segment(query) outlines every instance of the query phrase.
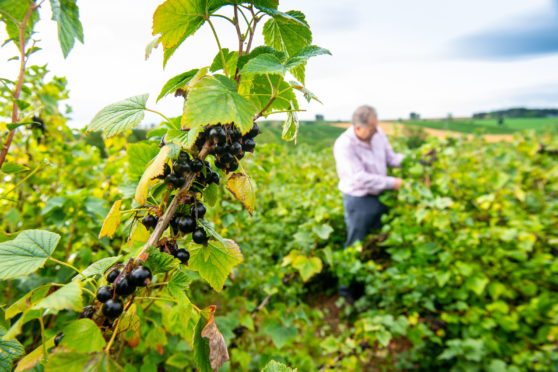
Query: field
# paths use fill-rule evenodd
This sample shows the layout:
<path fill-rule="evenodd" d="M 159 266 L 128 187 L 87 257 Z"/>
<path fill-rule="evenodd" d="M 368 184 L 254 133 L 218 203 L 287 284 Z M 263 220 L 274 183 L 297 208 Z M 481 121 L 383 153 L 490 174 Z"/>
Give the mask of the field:
<path fill-rule="evenodd" d="M 465 133 L 502 134 L 512 134 L 524 130 L 534 130 L 538 132 L 552 131 L 556 132 L 558 129 L 558 118 L 505 118 L 503 124 L 499 125 L 497 119 L 453 119 L 449 120 L 445 119 L 435 120 L 407 120 L 403 121 L 404 124 L 412 125 L 441 130 Z"/>

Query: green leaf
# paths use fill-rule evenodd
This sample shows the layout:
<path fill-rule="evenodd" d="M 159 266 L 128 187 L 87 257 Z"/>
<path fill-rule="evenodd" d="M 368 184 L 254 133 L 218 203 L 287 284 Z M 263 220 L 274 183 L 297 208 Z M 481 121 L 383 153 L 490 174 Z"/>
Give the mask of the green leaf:
<path fill-rule="evenodd" d="M 278 87 L 279 94 L 267 109 L 265 115 L 269 114 L 274 110 L 284 111 L 285 110 L 298 109 L 298 103 L 293 88 L 278 75 L 270 75 L 269 78 L 264 75 L 256 75 L 253 79 L 249 99 L 256 104 L 258 111 L 263 110 L 267 105 L 272 97 L 272 87 Z"/>
<path fill-rule="evenodd" d="M 79 10 L 76 3 L 76 0 L 50 0 L 52 12 L 52 20 L 57 21 L 58 31 L 58 37 L 65 59 L 73 47 L 76 38 L 83 44 L 83 31 L 81 23 L 79 19 Z"/>
<path fill-rule="evenodd" d="M 311 44 L 312 39 L 312 34 L 305 20 L 304 14 L 298 11 L 290 11 L 285 13 L 277 12 L 273 12 L 270 19 L 264 24 L 263 32 L 265 44 L 278 50 L 286 52 L 288 56 L 294 56 L 299 50 Z"/>
<path fill-rule="evenodd" d="M 289 326 L 284 326 L 278 319 L 272 319 L 274 320 L 269 320 L 263 323 L 261 327 L 263 334 L 268 334 L 271 338 L 274 345 L 279 349 L 286 345 L 289 341 L 297 336 L 298 333 L 297 328 L 291 325 Z"/>
<path fill-rule="evenodd" d="M 82 273 L 85 277 L 89 277 L 97 275 L 104 275 L 105 271 L 116 263 L 122 256 L 116 256 L 114 257 L 107 257 L 93 263 L 84 270 L 83 269 Z M 77 275 L 74 279 L 81 278 L 81 275 Z"/>
<path fill-rule="evenodd" d="M 20 313 L 25 311 L 33 306 L 47 296 L 52 284 L 46 284 L 42 286 L 33 290 L 22 297 L 8 308 L 6 309 L 5 318 L 9 319 Z"/>
<path fill-rule="evenodd" d="M 93 131 L 102 130 L 104 134 L 110 137 L 137 126 L 144 119 L 144 111 L 146 107 L 146 103 L 149 96 L 147 93 L 143 95 L 135 96 L 107 106 L 100 111 L 87 126 L 87 131 Z"/>
<path fill-rule="evenodd" d="M 146 45 L 145 52 L 145 60 L 149 60 L 148 59 L 154 49 L 156 49 L 160 43 L 160 35 L 158 35 L 150 42 Z"/>
<path fill-rule="evenodd" d="M 179 261 L 172 256 L 166 253 L 161 252 L 156 248 L 153 247 L 149 249 L 149 256 L 145 264 L 152 272 L 154 274 L 165 272 L 169 271 L 177 266 Z"/>
<path fill-rule="evenodd" d="M 319 238 L 323 240 L 327 240 L 328 239 L 330 235 L 334 230 L 329 224 L 321 224 L 323 225 L 315 226 L 314 225 L 313 230 Z"/>
<path fill-rule="evenodd" d="M 187 289 L 192 281 L 192 279 L 186 275 L 183 271 L 177 269 L 171 277 L 168 284 L 168 288 L 169 292 L 175 299 L 180 296 L 177 292 L 182 292 Z"/>
<path fill-rule="evenodd" d="M 90 353 L 66 352 L 62 351 L 49 355 L 48 363 L 45 366 L 45 372 L 67 372 L 71 371 L 90 372 L 117 372 L 122 371 L 122 368 L 116 363 L 105 353 Z"/>
<path fill-rule="evenodd" d="M 0 279 L 11 279 L 29 274 L 42 267 L 53 252 L 61 236 L 57 234 L 41 230 L 25 230 L 18 235 L 14 240 L 0 243 Z"/>
<path fill-rule="evenodd" d="M 26 353 L 22 345 L 16 340 L 0 340 L 0 370 L 5 371 L 11 371 L 13 361 L 17 359 Z"/>
<path fill-rule="evenodd" d="M 283 76 L 286 74 L 287 69 L 285 65 L 275 56 L 271 54 L 262 54 L 250 60 L 249 60 L 239 73 L 246 76 L 258 74 L 275 74 Z"/>
<path fill-rule="evenodd" d="M 139 142 L 137 143 L 132 143 L 128 144 L 127 151 L 128 165 L 127 169 L 129 180 L 133 182 L 138 182 L 140 179 L 148 163 L 158 154 L 160 149 L 156 143 L 150 142 Z"/>
<path fill-rule="evenodd" d="M 220 189 L 218 185 L 211 183 L 203 192 L 203 198 L 207 206 L 214 207 L 218 199 L 218 197 Z"/>
<path fill-rule="evenodd" d="M 296 144 L 299 126 L 299 122 L 298 117 L 294 111 L 289 111 L 287 114 L 287 119 L 283 125 L 282 138 L 283 140 L 290 141 L 294 140 Z"/>
<path fill-rule="evenodd" d="M 263 54 L 269 54 L 275 56 L 278 60 L 282 62 L 286 60 L 286 54 L 276 49 L 269 46 L 258 46 L 252 50 L 249 54 L 246 54 L 238 58 L 237 66 L 240 70 L 251 60 Z"/>
<path fill-rule="evenodd" d="M 64 309 L 77 311 L 81 311 L 83 307 L 81 295 L 82 293 L 82 283 L 76 281 L 63 286 L 33 306 L 33 309 L 40 309 L 42 308 L 52 310 L 64 310 Z"/>
<path fill-rule="evenodd" d="M 226 183 L 226 188 L 241 202 L 252 216 L 255 206 L 256 200 L 256 187 L 255 183 L 251 177 L 247 175 L 239 173 L 232 173 Z"/>
<path fill-rule="evenodd" d="M 38 363 L 43 359 L 43 353 L 45 349 L 41 343 L 39 346 L 19 360 L 16 368 L 14 372 L 17 372 L 31 370 Z M 45 346 L 47 350 L 51 349 L 54 345 L 54 341 L 55 335 L 45 341 Z"/>
<path fill-rule="evenodd" d="M 192 149 L 199 135 L 199 134 L 203 132 L 203 127 L 199 126 L 201 127 L 196 127 L 187 131 L 183 130 L 170 129 L 167 133 L 165 139 L 167 143 L 174 143 L 180 146 L 188 149 Z"/>
<path fill-rule="evenodd" d="M 304 256 L 299 256 L 295 258 L 292 264 L 293 267 L 298 270 L 300 274 L 303 281 L 305 282 L 309 279 L 314 275 L 322 271 L 322 263 L 321 259 L 317 257 L 307 258 Z"/>
<path fill-rule="evenodd" d="M 14 162 L 5 162 L 2 166 L 1 171 L 6 174 L 13 174 L 29 170 L 29 168 L 27 167 Z"/>
<path fill-rule="evenodd" d="M 209 340 L 201 336 L 202 331 L 205 326 L 206 320 L 202 317 L 200 317 L 196 326 L 194 340 L 194 358 L 197 366 L 200 372 L 212 372 L 209 356 L 210 355 Z"/>
<path fill-rule="evenodd" d="M 217 291 L 221 291 L 226 279 L 230 273 L 233 266 L 237 265 L 244 260 L 239 247 L 234 241 L 225 239 L 225 244 L 218 242 L 210 242 L 207 246 L 199 245 L 193 245 L 190 249 L 190 254 L 189 267 L 191 270 L 198 271 L 201 277 L 208 282 L 213 289 Z"/>
<path fill-rule="evenodd" d="M 217 240 L 223 245 L 227 244 L 225 240 L 216 232 L 213 226 L 209 221 L 205 220 L 201 219 L 203 220 L 198 220 L 198 224 L 210 235 L 214 237 Z"/>
<path fill-rule="evenodd" d="M 296 81 L 291 81 L 290 84 L 293 88 L 298 90 L 302 92 L 304 96 L 308 103 L 310 103 L 312 99 L 313 99 L 322 104 L 323 104 L 317 97 L 316 95 Z"/>
<path fill-rule="evenodd" d="M 473 277 L 468 278 L 466 282 L 466 286 L 467 288 L 475 293 L 480 296 L 483 293 L 486 286 L 489 282 L 489 279 L 485 277 L 482 275 L 478 275 Z"/>
<path fill-rule="evenodd" d="M 220 70 L 224 70 L 223 67 L 223 56 L 225 60 L 226 71 L 227 69 L 228 76 L 234 76 L 236 71 L 238 60 L 238 51 L 231 51 L 227 48 L 224 48 L 221 50 L 223 54 L 219 52 L 215 57 L 210 67 L 210 72 L 215 72 Z"/>
<path fill-rule="evenodd" d="M 222 75 L 215 75 L 203 78 L 200 82 L 193 87 L 185 104 L 182 120 L 182 128 L 192 128 L 221 123 L 227 123 L 234 122 L 243 134 L 247 133 L 253 126 L 252 120 L 258 110 L 253 103 L 241 96 L 236 91 L 236 83 Z"/>
<path fill-rule="evenodd" d="M 162 98 L 169 94 L 174 92 L 178 89 L 182 88 L 188 84 L 197 73 L 198 73 L 199 69 L 193 69 L 176 76 L 167 81 L 163 87 L 159 95 L 156 100 L 157 102 Z"/>
<path fill-rule="evenodd" d="M 97 325 L 90 319 L 79 319 L 71 323 L 64 328 L 64 336 L 60 344 L 71 350 L 86 353 L 98 351 L 102 351 L 102 350 L 106 344 L 101 331 Z"/>
<path fill-rule="evenodd" d="M 276 360 L 271 360 L 264 368 L 261 372 L 297 372 L 297 369 L 293 369 L 281 363 L 274 361 Z"/>
<path fill-rule="evenodd" d="M 6 26 L 6 30 L 10 39 L 16 46 L 19 50 L 20 45 L 19 38 L 19 29 L 18 25 L 23 21 L 25 16 L 28 12 L 32 3 L 30 1 L 12 0 L 0 0 L 0 9 L 3 9 L 0 13 L 0 18 Z M 29 19 L 24 34 L 24 41 L 27 42 L 32 34 L 34 26 L 39 19 L 39 15 L 37 10 L 34 10 Z"/>

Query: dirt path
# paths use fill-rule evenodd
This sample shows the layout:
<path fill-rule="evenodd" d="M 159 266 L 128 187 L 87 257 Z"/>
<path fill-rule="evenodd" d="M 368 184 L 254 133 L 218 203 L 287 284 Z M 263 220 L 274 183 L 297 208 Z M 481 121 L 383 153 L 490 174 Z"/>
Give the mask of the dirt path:
<path fill-rule="evenodd" d="M 384 121 L 379 123 L 381 127 L 387 135 L 402 135 L 404 125 L 399 123 L 391 122 Z M 460 135 L 461 133 L 457 132 L 440 130 L 428 128 L 423 128 L 428 135 L 433 136 L 440 138 L 444 138 L 451 135 Z M 511 142 L 513 138 L 513 135 L 488 134 L 483 136 L 487 142 L 495 142 L 506 141 Z M 347 128 L 352 124 L 347 122 L 348 123 L 343 123 L 331 124 L 334 126 L 343 128 Z M 468 133 L 467 137 L 472 137 L 472 135 Z"/>

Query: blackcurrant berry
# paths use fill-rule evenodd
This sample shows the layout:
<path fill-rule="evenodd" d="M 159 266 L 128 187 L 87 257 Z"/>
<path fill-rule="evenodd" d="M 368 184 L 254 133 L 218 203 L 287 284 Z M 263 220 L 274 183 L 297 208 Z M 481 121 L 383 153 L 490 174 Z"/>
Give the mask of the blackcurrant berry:
<path fill-rule="evenodd" d="M 170 175 L 171 170 L 169 165 L 165 163 L 164 165 L 163 174 L 156 177 L 162 179 L 164 179 L 169 173 Z"/>
<path fill-rule="evenodd" d="M 228 170 L 229 172 L 233 172 L 237 170 L 239 166 L 238 162 L 235 159 L 228 164 Z"/>
<path fill-rule="evenodd" d="M 220 180 L 219 174 L 215 172 L 210 172 L 208 175 L 207 180 L 210 184 L 211 183 L 219 184 Z"/>
<path fill-rule="evenodd" d="M 230 153 L 226 153 L 221 156 L 221 161 L 226 164 L 227 163 L 229 163 L 234 160 L 234 156 Z"/>
<path fill-rule="evenodd" d="M 167 248 L 172 256 L 174 256 L 176 253 L 178 249 L 178 246 L 176 242 L 174 241 L 168 241 L 167 244 Z"/>
<path fill-rule="evenodd" d="M 57 346 L 58 346 L 60 342 L 64 336 L 64 334 L 65 333 L 62 332 L 58 333 L 54 339 L 54 345 Z"/>
<path fill-rule="evenodd" d="M 178 159 L 183 163 L 188 160 L 190 159 L 190 155 L 186 152 L 184 151 L 180 151 Z"/>
<path fill-rule="evenodd" d="M 203 168 L 203 162 L 199 159 L 195 158 L 190 160 L 190 167 L 192 172 L 197 173 L 195 172 L 200 172 Z"/>
<path fill-rule="evenodd" d="M 242 144 L 241 144 L 238 142 L 233 142 L 231 145 L 231 154 L 233 155 L 237 155 L 243 151 Z"/>
<path fill-rule="evenodd" d="M 173 179 L 173 183 L 172 183 L 175 188 L 181 188 L 185 183 L 185 178 L 181 175 L 176 175 L 176 177 L 177 178 Z"/>
<path fill-rule="evenodd" d="M 193 232 L 196 226 L 195 220 L 193 217 L 187 216 L 181 216 L 178 220 L 178 227 L 180 231 L 187 234 Z"/>
<path fill-rule="evenodd" d="M 243 150 L 246 152 L 253 152 L 255 148 L 256 144 L 254 140 L 250 138 L 244 140 L 242 146 Z"/>
<path fill-rule="evenodd" d="M 167 185 L 169 185 L 173 187 L 176 187 L 174 186 L 178 181 L 178 177 L 175 173 L 171 173 L 165 177 L 165 181 Z"/>
<path fill-rule="evenodd" d="M 217 144 L 216 146 L 215 144 L 214 150 L 215 154 L 220 155 L 221 155 L 227 152 L 227 144 Z"/>
<path fill-rule="evenodd" d="M 123 296 L 127 296 L 131 294 L 135 291 L 136 287 L 131 281 L 127 274 L 126 276 L 121 276 L 114 284 L 115 291 L 117 295 Z"/>
<path fill-rule="evenodd" d="M 158 219 L 158 217 L 153 215 L 149 215 L 149 214 L 142 219 L 142 223 L 146 228 L 147 229 L 153 228 L 157 225 Z"/>
<path fill-rule="evenodd" d="M 113 283 L 116 278 L 117 278 L 120 273 L 120 270 L 116 269 L 113 269 L 107 274 L 106 279 L 108 283 Z"/>
<path fill-rule="evenodd" d="M 215 159 L 215 163 L 214 161 L 215 166 L 219 169 L 224 169 L 226 168 L 226 164 L 219 159 Z"/>
<path fill-rule="evenodd" d="M 245 138 L 253 138 L 257 136 L 261 132 L 258 125 L 255 122 L 251 130 L 246 134 L 245 133 Z"/>
<path fill-rule="evenodd" d="M 204 162 L 206 170 L 211 171 L 212 169 L 211 164 L 206 160 L 202 161 Z"/>
<path fill-rule="evenodd" d="M 229 128 L 228 133 L 232 141 L 238 141 L 242 136 L 241 132 L 235 127 L 232 127 L 232 129 L 230 129 Z"/>
<path fill-rule="evenodd" d="M 209 132 L 209 137 L 217 141 L 217 143 L 222 143 L 226 141 L 226 132 L 224 131 L 222 127 L 213 127 Z"/>
<path fill-rule="evenodd" d="M 175 235 L 178 233 L 178 222 L 179 218 L 183 215 L 179 214 L 176 214 L 171 218 L 169 223 Z"/>
<path fill-rule="evenodd" d="M 140 287 L 146 286 L 148 284 L 148 280 L 151 280 L 152 276 L 152 274 L 148 267 L 143 266 L 139 266 L 136 268 L 130 273 L 129 278 L 129 279 L 133 285 Z"/>
<path fill-rule="evenodd" d="M 187 264 L 189 260 L 190 256 L 190 253 L 185 249 L 179 249 L 176 253 L 175 257 L 180 260 L 183 264 Z"/>
<path fill-rule="evenodd" d="M 203 219 L 206 213 L 206 209 L 204 205 L 202 203 L 198 202 L 197 204 L 191 206 L 190 213 L 190 215 L 194 218 Z"/>
<path fill-rule="evenodd" d="M 206 233 L 204 229 L 198 228 L 193 232 L 192 237 L 195 243 L 200 244 L 205 244 L 208 240 L 207 234 Z"/>
<path fill-rule="evenodd" d="M 173 163 L 173 169 L 175 174 L 179 175 L 183 175 L 186 170 L 185 163 L 178 160 L 174 160 Z M 189 166 L 188 167 L 189 169 Z"/>
<path fill-rule="evenodd" d="M 113 289 L 109 286 L 104 286 L 99 288 L 96 294 L 96 296 L 97 300 L 103 303 L 113 297 Z"/>
<path fill-rule="evenodd" d="M 123 306 L 122 302 L 118 299 L 109 299 L 108 301 L 103 304 L 102 309 L 103 314 L 109 318 L 116 318 L 122 314 L 123 310 Z"/>
<path fill-rule="evenodd" d="M 85 306 L 83 310 L 80 315 L 80 318 L 92 318 L 96 310 L 94 306 Z"/>

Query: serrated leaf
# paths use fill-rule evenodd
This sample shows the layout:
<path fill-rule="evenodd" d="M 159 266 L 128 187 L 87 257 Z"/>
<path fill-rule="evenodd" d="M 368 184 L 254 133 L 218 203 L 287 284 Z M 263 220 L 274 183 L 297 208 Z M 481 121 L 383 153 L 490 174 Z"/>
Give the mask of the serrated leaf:
<path fill-rule="evenodd" d="M 97 261 L 93 263 L 84 270 L 83 269 L 82 273 L 85 277 L 89 277 L 97 275 L 104 275 L 107 269 L 113 266 L 122 256 L 116 256 L 114 257 L 107 257 Z M 77 278 L 81 278 L 81 275 L 77 275 L 74 279 Z"/>
<path fill-rule="evenodd" d="M 175 298 L 179 297 L 178 293 L 183 291 L 188 288 L 192 280 L 183 272 L 177 269 L 172 276 L 169 281 L 168 286 L 169 293 Z"/>
<path fill-rule="evenodd" d="M 134 226 L 131 234 L 127 243 L 130 248 L 132 248 L 135 242 L 147 242 L 150 236 L 150 232 L 146 229 L 144 225 L 138 221 Z"/>
<path fill-rule="evenodd" d="M 61 236 L 57 234 L 41 230 L 26 230 L 22 232 L 13 240 L 0 243 L 0 279 L 8 279 L 26 275 L 31 273 L 43 266 L 54 250 Z"/>
<path fill-rule="evenodd" d="M 221 123 L 227 123 L 234 122 L 243 134 L 247 133 L 253 126 L 252 120 L 258 110 L 253 103 L 240 95 L 236 91 L 236 83 L 223 75 L 206 76 L 197 84 L 192 89 L 185 103 L 181 124 L 183 128 L 192 128 Z"/>
<path fill-rule="evenodd" d="M 178 89 L 185 87 L 196 75 L 200 69 L 193 69 L 188 71 L 181 74 L 175 76 L 167 81 L 163 87 L 159 95 L 156 100 L 157 102 L 162 98 L 169 94 L 174 92 Z"/>
<path fill-rule="evenodd" d="M 302 65 L 310 59 L 310 58 L 321 55 L 331 55 L 331 52 L 329 50 L 313 45 L 309 45 L 299 50 L 286 61 L 285 66 L 288 71 L 298 66 Z"/>
<path fill-rule="evenodd" d="M 141 321 L 137 313 L 137 306 L 134 302 L 130 307 L 122 316 L 121 320 L 120 327 L 121 332 L 124 332 L 123 338 L 125 339 L 129 346 L 133 347 L 137 347 L 139 344 L 141 336 Z"/>
<path fill-rule="evenodd" d="M 107 106 L 95 115 L 90 124 L 87 125 L 87 131 L 93 131 L 102 130 L 104 134 L 110 137 L 137 126 L 144 119 L 144 111 L 146 107 L 146 103 L 149 96 L 147 93 L 143 95 L 135 96 Z"/>
<path fill-rule="evenodd" d="M 274 361 L 276 360 L 271 360 L 264 368 L 261 372 L 297 372 L 297 369 L 293 369 L 281 363 Z"/>
<path fill-rule="evenodd" d="M 248 54 L 246 54 L 238 58 L 237 67 L 241 69 L 251 60 L 263 54 L 269 54 L 275 56 L 278 60 L 282 62 L 286 60 L 286 55 L 285 53 L 274 48 L 269 46 L 259 46 L 255 48 Z"/>
<path fill-rule="evenodd" d="M 162 252 L 155 248 L 151 248 L 149 251 L 149 256 L 145 264 L 152 272 L 154 274 L 165 272 L 169 271 L 177 266 L 179 261 L 169 254 Z"/>
<path fill-rule="evenodd" d="M 0 18 L 6 26 L 6 30 L 10 40 L 12 41 L 19 50 L 20 45 L 19 38 L 19 26 L 28 12 L 32 3 L 27 1 L 15 0 L 2 0 L 0 7 L 4 12 L 0 12 Z M 39 19 L 38 11 L 33 11 L 30 18 L 28 20 L 24 35 L 24 41 L 26 42 L 30 37 L 33 31 L 33 27 Z"/>
<path fill-rule="evenodd" d="M 55 336 L 45 341 L 45 347 L 41 344 L 31 352 L 26 355 L 21 359 L 20 359 L 14 372 L 21 372 L 26 371 L 31 369 L 38 363 L 43 359 L 43 353 L 46 346 L 47 351 L 54 346 L 54 340 Z"/>
<path fill-rule="evenodd" d="M 329 224 L 321 224 L 323 225 L 314 226 L 312 230 L 316 233 L 320 239 L 324 240 L 328 239 L 330 235 L 334 230 Z"/>
<path fill-rule="evenodd" d="M 45 367 L 45 372 L 67 372 L 71 371 L 90 372 L 119 372 L 123 370 L 117 363 L 112 360 L 108 354 L 104 353 L 89 353 L 67 352 L 61 351 L 49 355 L 49 359 Z"/>
<path fill-rule="evenodd" d="M 83 307 L 81 295 L 82 293 L 82 283 L 75 281 L 61 287 L 56 291 L 34 305 L 32 309 L 66 310 L 81 311 Z"/>
<path fill-rule="evenodd" d="M 212 224 L 206 220 L 201 219 L 197 221 L 200 226 L 211 236 L 218 240 L 222 245 L 226 245 L 226 241 L 216 232 Z"/>
<path fill-rule="evenodd" d="M 275 56 L 271 54 L 261 54 L 247 62 L 240 72 L 241 74 L 246 76 L 258 74 L 276 74 L 282 76 L 284 76 L 287 70 L 286 66 Z"/>
<path fill-rule="evenodd" d="M 229 51 L 228 48 L 222 48 L 222 55 L 219 51 L 215 57 L 210 67 L 210 72 L 215 72 L 220 70 L 224 70 L 223 65 L 223 58 L 224 58 L 228 77 L 229 76 L 234 76 L 237 67 L 238 59 L 238 51 Z"/>
<path fill-rule="evenodd" d="M 215 322 L 214 315 L 217 306 L 209 306 L 210 310 L 209 320 L 201 332 L 201 337 L 208 339 L 210 365 L 214 371 L 219 371 L 223 364 L 230 359 L 224 338 L 217 326 Z"/>
<path fill-rule="evenodd" d="M 290 84 L 293 88 L 298 90 L 302 92 L 304 96 L 308 103 L 310 103 L 312 99 L 313 99 L 322 104 L 324 104 L 315 96 L 316 95 L 296 81 L 291 81 Z"/>
<path fill-rule="evenodd" d="M 276 88 L 280 93 L 267 109 L 263 116 L 265 116 L 276 110 L 285 111 L 293 108 L 297 109 L 299 108 L 297 100 L 292 87 L 288 83 L 284 81 L 282 77 L 278 75 L 269 75 L 269 77 L 264 75 L 257 75 L 253 79 L 249 99 L 256 104 L 258 111 L 263 110 L 268 104 L 273 96 L 272 86 Z"/>
<path fill-rule="evenodd" d="M 205 204 L 211 207 L 214 207 L 218 199 L 219 192 L 220 188 L 216 184 L 212 183 L 203 191 L 203 197 Z"/>
<path fill-rule="evenodd" d="M 114 202 L 114 203 L 111 209 L 106 217 L 104 221 L 98 238 L 100 239 L 103 237 L 108 236 L 110 239 L 114 235 L 121 221 L 122 213 L 121 215 L 120 208 L 123 200 L 118 200 Z"/>
<path fill-rule="evenodd" d="M 147 165 L 160 151 L 158 145 L 152 142 L 140 142 L 128 144 L 126 151 L 129 165 L 127 169 L 129 180 L 133 182 L 138 182 L 140 179 Z"/>
<path fill-rule="evenodd" d="M 29 168 L 27 167 L 14 162 L 5 162 L 2 166 L 1 171 L 6 174 L 13 174 L 29 170 Z"/>
<path fill-rule="evenodd" d="M 308 280 L 314 275 L 321 272 L 322 268 L 322 263 L 321 259 L 317 257 L 307 258 L 304 256 L 299 256 L 292 261 L 292 266 L 299 271 L 302 279 L 305 283 Z"/>
<path fill-rule="evenodd" d="M 286 52 L 288 56 L 295 55 L 299 50 L 311 44 L 312 38 L 312 34 L 305 20 L 304 14 L 298 11 L 290 11 L 285 13 L 277 12 L 273 12 L 270 19 L 264 24 L 263 32 L 265 44 L 278 50 Z"/>
<path fill-rule="evenodd" d="M 50 0 L 52 12 L 52 20 L 57 21 L 58 32 L 58 36 L 64 57 L 66 58 L 73 47 L 76 39 L 83 43 L 83 31 L 81 23 L 79 19 L 79 10 L 75 0 Z"/>
<path fill-rule="evenodd" d="M 47 296 L 52 285 L 53 284 L 46 284 L 42 286 L 33 290 L 22 297 L 8 308 L 6 309 L 5 316 L 6 319 L 9 319 L 20 313 L 25 311 L 33 306 Z"/>
<path fill-rule="evenodd" d="M 239 247 L 234 241 L 225 239 L 225 245 L 219 242 L 210 242 L 207 246 L 195 245 L 190 248 L 190 254 L 189 267 L 191 270 L 198 271 L 201 277 L 208 282 L 213 289 L 217 291 L 221 291 L 226 279 L 230 273 L 233 266 L 237 265 L 244 260 Z"/>
<path fill-rule="evenodd" d="M 289 341 L 297 336 L 298 333 L 297 328 L 291 325 L 289 326 L 284 326 L 278 319 L 272 319 L 274 320 L 269 320 L 263 323 L 261 327 L 261 333 L 271 336 L 272 341 L 275 346 L 279 349 L 286 345 Z"/>
<path fill-rule="evenodd" d="M 66 348 L 72 350 L 85 353 L 93 352 L 102 350 L 106 344 L 100 329 L 91 319 L 79 319 L 72 322 L 63 329 L 64 335 L 60 343 L 60 344 Z"/>
<path fill-rule="evenodd" d="M 248 176 L 243 174 L 237 173 L 232 173 L 227 182 L 226 187 L 237 199 L 241 201 L 251 215 L 254 211 L 256 199 L 256 187 L 254 181 Z"/>
<path fill-rule="evenodd" d="M 293 111 L 289 111 L 287 114 L 287 119 L 283 125 L 282 138 L 283 140 L 290 141 L 294 140 L 296 144 L 299 126 L 299 122 L 297 114 Z"/>
<path fill-rule="evenodd" d="M 203 132 L 203 127 L 196 127 L 187 131 L 185 130 L 180 130 L 170 129 L 167 133 L 165 138 L 168 143 L 174 143 L 180 146 L 188 149 L 192 149 L 199 134 Z"/>
<path fill-rule="evenodd" d="M 5 371 L 12 371 L 12 364 L 14 360 L 26 353 L 22 345 L 16 340 L 0 340 L 0 370 Z"/>
<path fill-rule="evenodd" d="M 144 205 L 148 194 L 148 190 L 150 185 L 155 182 L 157 182 L 153 180 L 158 176 L 164 174 L 164 165 L 170 152 L 171 148 L 167 145 L 162 147 L 158 154 L 148 166 L 144 172 L 140 180 L 136 189 L 135 199 L 140 205 Z"/>

